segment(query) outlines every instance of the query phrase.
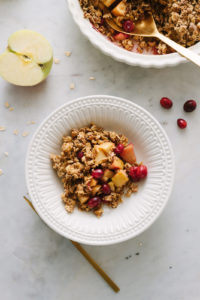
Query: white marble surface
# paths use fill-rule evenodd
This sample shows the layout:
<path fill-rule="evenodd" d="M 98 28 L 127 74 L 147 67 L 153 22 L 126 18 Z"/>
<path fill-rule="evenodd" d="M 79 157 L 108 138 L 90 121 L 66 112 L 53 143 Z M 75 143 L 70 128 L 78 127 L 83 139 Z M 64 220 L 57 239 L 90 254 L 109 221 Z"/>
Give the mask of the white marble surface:
<path fill-rule="evenodd" d="M 23 88 L 12 86 L 0 79 L 0 126 L 6 126 L 6 132 L 0 132 L 0 167 L 4 173 L 0 178 L 0 245 L 0 291 L 2 300 L 25 299 L 31 300 L 98 299 L 177 300 L 200 299 L 200 265 L 199 261 L 200 245 L 199 239 L 200 235 L 199 217 L 200 205 L 199 195 L 200 169 L 200 145 L 199 140 L 200 116 L 199 109 L 189 115 L 183 114 L 182 105 L 185 100 L 192 98 L 199 100 L 199 86 L 200 70 L 191 64 L 160 70 L 135 68 L 116 62 L 102 54 L 89 43 L 81 34 L 71 18 L 64 0 L 0 0 L 0 52 L 5 48 L 8 36 L 17 29 L 28 28 L 39 31 L 46 36 L 53 45 L 55 56 L 60 59 L 60 64 L 54 66 L 52 72 L 47 81 L 34 88 Z M 150 229 L 137 238 L 121 244 L 105 247 L 84 246 L 88 251 L 121 287 L 119 295 L 114 293 L 76 250 L 70 242 L 52 231 L 32 212 L 23 199 L 23 195 L 27 192 L 25 183 L 24 166 L 25 156 L 28 144 L 38 124 L 53 110 L 67 101 L 87 94 L 108 94 L 120 96 L 134 101 L 149 110 L 164 126 L 172 142 L 176 158 L 177 169 L 174 188 L 170 201 L 161 217 Z M 165 111 L 159 107 L 160 96 L 169 96 L 175 101 L 172 111 Z M 176 125 L 176 118 L 185 116 L 189 122 L 187 130 L 181 132 Z M 15 110 L 11 112 L 3 107 L 6 100 Z M 68 59 L 63 53 L 72 50 L 72 56 Z M 69 89 L 70 82 L 74 82 L 76 86 L 74 90 Z M 23 131 L 29 131 L 29 136 L 21 137 Z M 18 129 L 19 136 L 13 134 L 13 129 Z M 90 81 L 89 76 L 95 76 L 96 81 Z M 36 125 L 26 125 L 30 121 L 35 121 Z M 8 152 L 9 156 L 5 157 L 4 152 Z"/>

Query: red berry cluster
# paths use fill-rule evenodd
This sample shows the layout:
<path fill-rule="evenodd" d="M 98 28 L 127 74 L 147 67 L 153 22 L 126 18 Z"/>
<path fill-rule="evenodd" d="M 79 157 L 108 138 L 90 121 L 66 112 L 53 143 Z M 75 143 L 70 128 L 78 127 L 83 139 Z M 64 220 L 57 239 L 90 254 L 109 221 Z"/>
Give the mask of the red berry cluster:
<path fill-rule="evenodd" d="M 189 100 L 185 102 L 183 108 L 185 112 L 191 112 L 195 110 L 197 105 L 197 104 L 195 100 Z M 160 101 L 161 106 L 166 109 L 170 109 L 173 105 L 173 104 L 172 100 L 166 97 L 162 97 Z M 187 126 L 187 121 L 181 118 L 177 119 L 177 125 L 182 129 L 186 128 Z"/>

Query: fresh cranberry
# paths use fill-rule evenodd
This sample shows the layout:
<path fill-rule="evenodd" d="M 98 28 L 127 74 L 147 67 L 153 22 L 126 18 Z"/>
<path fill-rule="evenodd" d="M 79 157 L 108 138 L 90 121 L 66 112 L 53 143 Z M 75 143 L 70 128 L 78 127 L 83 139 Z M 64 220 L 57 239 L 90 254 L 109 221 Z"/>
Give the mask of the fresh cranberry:
<path fill-rule="evenodd" d="M 129 171 L 129 175 L 133 181 L 138 181 L 139 179 L 137 175 L 137 171 L 138 167 L 134 166 L 132 166 Z"/>
<path fill-rule="evenodd" d="M 132 32 L 134 29 L 134 23 L 130 20 L 126 20 L 123 24 L 123 29 L 127 32 Z"/>
<path fill-rule="evenodd" d="M 102 190 L 105 195 L 109 195 L 111 192 L 110 186 L 107 184 L 103 184 L 102 189 Z"/>
<path fill-rule="evenodd" d="M 183 119 L 179 118 L 177 121 L 177 125 L 182 129 L 186 128 L 187 126 L 187 122 Z"/>
<path fill-rule="evenodd" d="M 162 97 L 164 98 L 161 98 L 160 102 L 161 106 L 165 108 L 166 109 L 170 109 L 173 105 L 173 104 L 172 100 L 166 97 Z"/>
<path fill-rule="evenodd" d="M 104 173 L 102 169 L 96 169 L 92 171 L 92 177 L 96 179 L 101 179 Z"/>
<path fill-rule="evenodd" d="M 91 208 L 94 208 L 98 206 L 101 202 L 101 198 L 99 197 L 95 197 L 91 198 L 88 202 L 88 206 Z"/>
<path fill-rule="evenodd" d="M 77 154 L 78 159 L 81 160 L 81 159 L 84 155 L 85 154 L 81 151 L 80 150 Z"/>
<path fill-rule="evenodd" d="M 195 110 L 197 105 L 196 101 L 194 100 L 189 100 L 185 102 L 184 106 L 184 110 L 187 112 L 191 112 Z"/>
<path fill-rule="evenodd" d="M 136 174 L 139 179 L 143 179 L 147 176 L 148 172 L 147 167 L 145 165 L 141 165 L 137 167 L 137 169 Z"/>
<path fill-rule="evenodd" d="M 124 145 L 122 144 L 118 144 L 116 148 L 115 147 L 114 152 L 118 155 L 119 155 L 123 152 L 124 148 Z"/>
<path fill-rule="evenodd" d="M 101 18 L 100 26 L 104 25 L 104 18 Z"/>
<path fill-rule="evenodd" d="M 152 51 L 153 49 L 153 55 L 159 55 L 158 50 L 156 47 L 153 47 Z"/>

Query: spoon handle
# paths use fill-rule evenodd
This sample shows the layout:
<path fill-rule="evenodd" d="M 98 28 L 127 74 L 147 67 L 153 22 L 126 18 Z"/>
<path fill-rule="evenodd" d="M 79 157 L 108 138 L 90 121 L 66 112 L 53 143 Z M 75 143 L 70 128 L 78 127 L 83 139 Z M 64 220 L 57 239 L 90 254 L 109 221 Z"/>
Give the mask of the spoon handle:
<path fill-rule="evenodd" d="M 158 38 L 175 50 L 181 55 L 187 59 L 194 63 L 200 67 L 200 56 L 194 52 L 182 46 L 165 36 L 158 32 L 156 35 L 157 39 Z"/>

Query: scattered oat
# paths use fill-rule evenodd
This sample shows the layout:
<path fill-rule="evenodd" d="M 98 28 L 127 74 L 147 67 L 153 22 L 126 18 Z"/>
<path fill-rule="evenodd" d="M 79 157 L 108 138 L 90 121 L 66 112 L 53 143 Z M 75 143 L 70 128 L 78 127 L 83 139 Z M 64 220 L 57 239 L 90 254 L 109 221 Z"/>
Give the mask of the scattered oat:
<path fill-rule="evenodd" d="M 37 123 L 34 121 L 30 121 L 26 123 L 28 124 L 26 125 L 32 125 Z"/>
<path fill-rule="evenodd" d="M 25 131 L 25 132 L 22 133 L 23 138 L 24 137 L 28 136 L 29 133 Z"/>
<path fill-rule="evenodd" d="M 4 154 L 7 158 L 8 156 L 8 152 L 4 152 Z"/>
<path fill-rule="evenodd" d="M 70 88 L 72 91 L 75 87 L 75 84 L 73 83 L 70 84 Z"/>
<path fill-rule="evenodd" d="M 3 126 L 0 126 L 0 131 L 5 131 L 7 129 Z"/>
<path fill-rule="evenodd" d="M 68 58 L 69 57 L 71 56 L 71 51 L 66 51 L 65 54 Z"/>
<path fill-rule="evenodd" d="M 0 177 L 3 173 L 3 170 L 1 168 L 0 171 Z"/>
<path fill-rule="evenodd" d="M 14 109 L 14 107 L 10 107 L 9 110 L 9 111 L 13 111 Z"/>
<path fill-rule="evenodd" d="M 89 77 L 90 80 L 95 80 L 97 78 L 90 76 L 92 77 Z"/>
<path fill-rule="evenodd" d="M 18 135 L 18 133 L 19 133 L 17 129 L 15 129 L 13 133 L 15 134 L 13 135 Z"/>
<path fill-rule="evenodd" d="M 60 62 L 61 61 L 57 58 L 54 58 L 54 62 L 55 64 L 59 64 Z"/>
<path fill-rule="evenodd" d="M 137 256 L 139 256 L 141 254 L 138 252 L 134 254 Z"/>
<path fill-rule="evenodd" d="M 5 102 L 4 105 L 7 109 L 8 108 L 10 107 L 10 104 L 7 102 Z"/>
<path fill-rule="evenodd" d="M 139 242 L 139 246 L 142 247 L 143 243 L 141 242 Z"/>

